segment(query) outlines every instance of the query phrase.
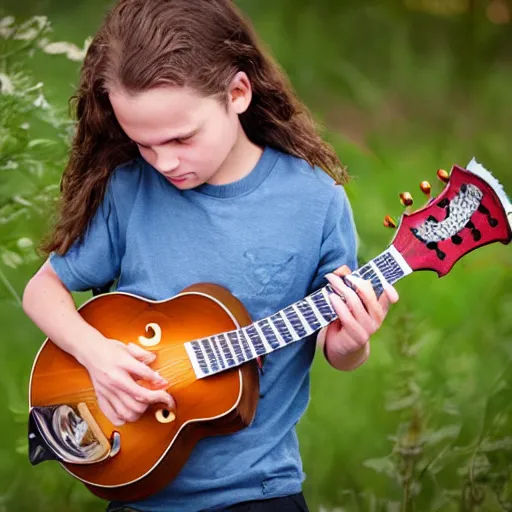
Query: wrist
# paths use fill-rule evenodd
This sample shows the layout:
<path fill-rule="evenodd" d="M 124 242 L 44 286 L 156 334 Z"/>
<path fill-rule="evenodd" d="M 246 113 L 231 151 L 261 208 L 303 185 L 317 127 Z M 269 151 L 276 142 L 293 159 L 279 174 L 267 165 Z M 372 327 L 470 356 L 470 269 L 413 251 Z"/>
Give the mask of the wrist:
<path fill-rule="evenodd" d="M 329 338 L 326 337 L 324 348 L 324 355 L 330 365 L 341 371 L 352 371 L 356 369 L 366 362 L 370 354 L 370 343 L 368 342 L 360 348 L 352 352 L 348 352 L 340 351 L 338 347 L 333 343 L 329 343 Z"/>
<path fill-rule="evenodd" d="M 99 345 L 100 341 L 104 338 L 102 334 L 83 320 L 83 324 L 77 327 L 75 331 L 71 333 L 69 345 L 70 348 L 69 353 L 83 366 L 87 367 L 89 363 L 96 356 L 93 354 L 97 353 L 96 347 Z"/>

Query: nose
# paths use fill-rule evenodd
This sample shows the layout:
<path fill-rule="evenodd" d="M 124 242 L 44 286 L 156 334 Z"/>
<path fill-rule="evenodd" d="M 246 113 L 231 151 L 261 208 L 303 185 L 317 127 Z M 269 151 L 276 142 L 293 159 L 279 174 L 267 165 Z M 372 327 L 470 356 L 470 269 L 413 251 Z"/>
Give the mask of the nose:
<path fill-rule="evenodd" d="M 178 168 L 179 164 L 179 160 L 177 155 L 167 149 L 162 149 L 158 150 L 155 150 L 156 156 L 156 160 L 154 165 L 157 170 L 163 173 L 169 173 L 173 171 Z"/>

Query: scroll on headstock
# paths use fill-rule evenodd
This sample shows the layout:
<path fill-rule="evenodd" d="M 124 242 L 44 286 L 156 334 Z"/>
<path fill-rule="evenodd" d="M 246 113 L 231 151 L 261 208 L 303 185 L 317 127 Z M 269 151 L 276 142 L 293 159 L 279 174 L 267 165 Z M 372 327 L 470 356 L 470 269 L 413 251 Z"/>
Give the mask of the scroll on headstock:
<path fill-rule="evenodd" d="M 495 242 L 510 243 L 512 239 L 512 206 L 502 186 L 490 173 L 473 159 L 465 169 L 456 166 L 452 168 L 447 186 L 439 196 L 433 199 L 424 207 L 412 213 L 403 215 L 396 235 L 392 244 L 413 270 L 434 270 L 441 276 L 447 274 L 457 261 L 466 254 L 478 248 Z"/>

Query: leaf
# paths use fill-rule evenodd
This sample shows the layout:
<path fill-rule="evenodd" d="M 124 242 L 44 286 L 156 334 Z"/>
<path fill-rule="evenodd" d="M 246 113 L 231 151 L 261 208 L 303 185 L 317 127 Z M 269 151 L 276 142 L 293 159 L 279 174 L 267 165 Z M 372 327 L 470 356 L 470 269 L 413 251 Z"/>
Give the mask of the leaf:
<path fill-rule="evenodd" d="M 378 473 L 384 473 L 389 477 L 394 478 L 398 475 L 394 464 L 392 460 L 388 457 L 383 458 L 368 459 L 363 462 L 363 466 L 367 467 L 374 470 Z"/>
<path fill-rule="evenodd" d="M 393 399 L 390 396 L 388 399 L 385 406 L 386 410 L 391 411 L 401 410 L 405 409 L 410 408 L 416 404 L 421 394 L 421 389 L 414 381 L 408 382 L 407 389 L 410 393 L 409 395 Z"/>
<path fill-rule="evenodd" d="M 508 450 L 506 451 L 512 450 L 512 437 L 507 437 L 495 440 L 491 440 L 487 438 L 483 440 L 480 446 L 480 450 L 484 452 L 490 452 L 500 450 Z"/>
<path fill-rule="evenodd" d="M 5 249 L 4 249 L 2 253 L 2 260 L 4 264 L 12 268 L 16 268 L 23 263 L 23 260 L 20 255 L 12 251 Z"/>
<path fill-rule="evenodd" d="M 28 440 L 26 439 L 18 439 L 16 443 L 16 447 L 15 449 L 16 453 L 23 455 L 28 455 Z"/>
<path fill-rule="evenodd" d="M 427 444 L 432 445 L 444 440 L 448 438 L 456 438 L 459 434 L 461 430 L 461 425 L 447 425 L 435 431 L 430 432 L 424 435 L 424 440 Z"/>
<path fill-rule="evenodd" d="M 22 250 L 26 250 L 32 248 L 34 244 L 33 245 L 33 241 L 29 238 L 27 237 L 23 237 L 19 239 L 18 238 L 17 244 L 18 248 Z"/>
<path fill-rule="evenodd" d="M 489 473 L 491 465 L 487 456 L 483 454 L 479 454 L 472 458 L 471 458 L 465 466 L 461 467 L 457 470 L 457 474 L 461 476 L 466 476 L 470 474 L 475 481 L 479 478 Z"/>
<path fill-rule="evenodd" d="M 27 148 L 31 149 L 37 146 L 41 146 L 48 147 L 54 146 L 58 143 L 54 140 L 44 139 L 33 139 L 27 144 Z"/>
<path fill-rule="evenodd" d="M 18 403 L 18 404 L 9 406 L 9 410 L 13 413 L 14 420 L 17 423 L 26 424 L 28 419 L 29 409 L 27 404 Z"/>

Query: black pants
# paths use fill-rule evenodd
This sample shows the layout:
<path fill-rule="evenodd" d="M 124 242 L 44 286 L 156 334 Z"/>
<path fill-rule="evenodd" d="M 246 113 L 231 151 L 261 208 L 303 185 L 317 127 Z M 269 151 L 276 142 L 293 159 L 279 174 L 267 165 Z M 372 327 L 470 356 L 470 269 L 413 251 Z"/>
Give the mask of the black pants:
<path fill-rule="evenodd" d="M 309 512 L 306 502 L 302 493 L 297 494 L 284 497 L 261 500 L 250 501 L 241 503 L 229 507 L 223 512 Z M 137 512 L 137 510 L 129 507 L 122 507 L 118 508 L 109 508 L 107 512 Z M 171 512 L 180 512 L 178 511 L 168 511 Z"/>

